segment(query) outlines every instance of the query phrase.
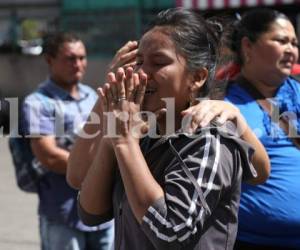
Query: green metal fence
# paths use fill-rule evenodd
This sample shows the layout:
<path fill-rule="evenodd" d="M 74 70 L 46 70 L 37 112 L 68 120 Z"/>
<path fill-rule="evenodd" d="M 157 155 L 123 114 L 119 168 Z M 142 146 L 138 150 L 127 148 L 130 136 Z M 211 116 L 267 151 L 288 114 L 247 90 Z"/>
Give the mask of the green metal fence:
<path fill-rule="evenodd" d="M 164 8 L 172 6 L 175 6 L 175 0 L 64 0 L 63 3 L 63 9 L 64 11 L 85 10 L 97 10 L 105 8 L 132 8 L 136 7 L 149 9 L 156 8 Z"/>
<path fill-rule="evenodd" d="M 87 47 L 89 55 L 106 56 L 110 56 L 124 43 L 129 40 L 137 39 L 139 36 L 139 13 L 134 9 L 108 9 L 104 11 L 81 12 L 64 14 L 62 20 L 62 26 L 64 30 L 76 32 L 84 41 Z"/>
<path fill-rule="evenodd" d="M 119 47 L 129 40 L 138 39 L 149 22 L 153 18 L 155 14 L 162 9 L 175 6 L 175 0 L 115 0 L 64 0 L 63 2 L 61 20 L 61 29 L 69 31 L 73 31 L 79 34 L 86 44 L 88 49 L 89 55 L 104 56 L 112 56 Z"/>

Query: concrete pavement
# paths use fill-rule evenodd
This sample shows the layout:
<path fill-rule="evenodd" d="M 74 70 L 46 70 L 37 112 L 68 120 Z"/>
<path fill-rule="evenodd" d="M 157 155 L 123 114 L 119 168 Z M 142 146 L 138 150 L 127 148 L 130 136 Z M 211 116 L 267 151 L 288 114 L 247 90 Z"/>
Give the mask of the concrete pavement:
<path fill-rule="evenodd" d="M 39 244 L 38 224 L 37 215 L 37 196 L 34 194 L 29 194 L 21 191 L 17 186 L 15 181 L 14 170 L 7 144 L 7 138 L 0 137 L 0 250 L 36 250 L 40 249 Z"/>

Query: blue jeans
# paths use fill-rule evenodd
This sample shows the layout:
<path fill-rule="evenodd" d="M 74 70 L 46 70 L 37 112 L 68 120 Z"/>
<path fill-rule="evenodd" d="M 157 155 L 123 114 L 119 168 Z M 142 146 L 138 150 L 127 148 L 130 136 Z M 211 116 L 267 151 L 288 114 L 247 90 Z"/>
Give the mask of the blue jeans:
<path fill-rule="evenodd" d="M 98 231 L 90 232 L 85 232 L 72 228 L 60 223 L 48 219 L 43 216 L 40 216 L 40 226 L 41 248 L 43 250 L 109 250 L 113 249 L 114 231 L 112 227 Z"/>

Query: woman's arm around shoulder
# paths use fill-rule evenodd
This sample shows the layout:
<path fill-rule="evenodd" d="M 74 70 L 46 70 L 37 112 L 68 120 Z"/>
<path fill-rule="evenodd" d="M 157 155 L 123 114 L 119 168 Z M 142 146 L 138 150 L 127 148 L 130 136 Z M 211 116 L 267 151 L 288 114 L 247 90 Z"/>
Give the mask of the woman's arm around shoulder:
<path fill-rule="evenodd" d="M 252 158 L 252 163 L 257 173 L 257 177 L 247 182 L 254 184 L 260 184 L 266 181 L 270 174 L 270 163 L 268 155 L 263 145 L 262 144 L 248 125 L 245 119 L 237 107 L 230 103 L 225 101 L 213 100 L 204 100 L 198 104 L 189 108 L 183 112 L 183 115 L 192 115 L 191 129 L 194 130 L 198 127 L 204 127 L 208 125 L 213 119 L 217 118 L 218 123 L 223 124 L 228 120 L 233 121 L 237 127 L 238 131 L 237 131 L 241 138 L 247 142 L 253 147 L 255 151 Z"/>

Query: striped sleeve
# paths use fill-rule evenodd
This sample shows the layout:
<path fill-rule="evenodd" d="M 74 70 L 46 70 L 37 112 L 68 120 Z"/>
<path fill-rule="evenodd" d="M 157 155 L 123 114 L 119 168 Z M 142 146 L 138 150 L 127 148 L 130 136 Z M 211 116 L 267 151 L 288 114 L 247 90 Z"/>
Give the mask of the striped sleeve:
<path fill-rule="evenodd" d="M 225 161 L 229 164 L 224 164 L 224 158 L 220 164 L 221 153 L 220 134 L 212 135 L 208 129 L 195 141 L 191 142 L 181 155 L 183 161 L 198 184 L 202 192 L 202 199 L 200 199 L 199 193 L 193 184 L 190 177 L 189 179 L 178 161 L 174 161 L 174 163 L 166 169 L 164 187 L 165 194 L 164 198 L 156 201 L 153 205 L 148 208 L 147 212 L 143 218 L 142 228 L 148 237 L 157 249 L 180 249 L 188 245 L 196 245 L 199 240 L 199 234 L 201 235 L 204 227 L 204 223 L 206 222 L 217 205 L 224 185 L 224 181 L 231 184 L 230 163 L 230 156 Z M 224 171 L 227 171 L 226 178 L 224 178 Z M 221 165 L 223 171 L 218 171 Z M 209 209 L 205 208 L 207 204 Z"/>

